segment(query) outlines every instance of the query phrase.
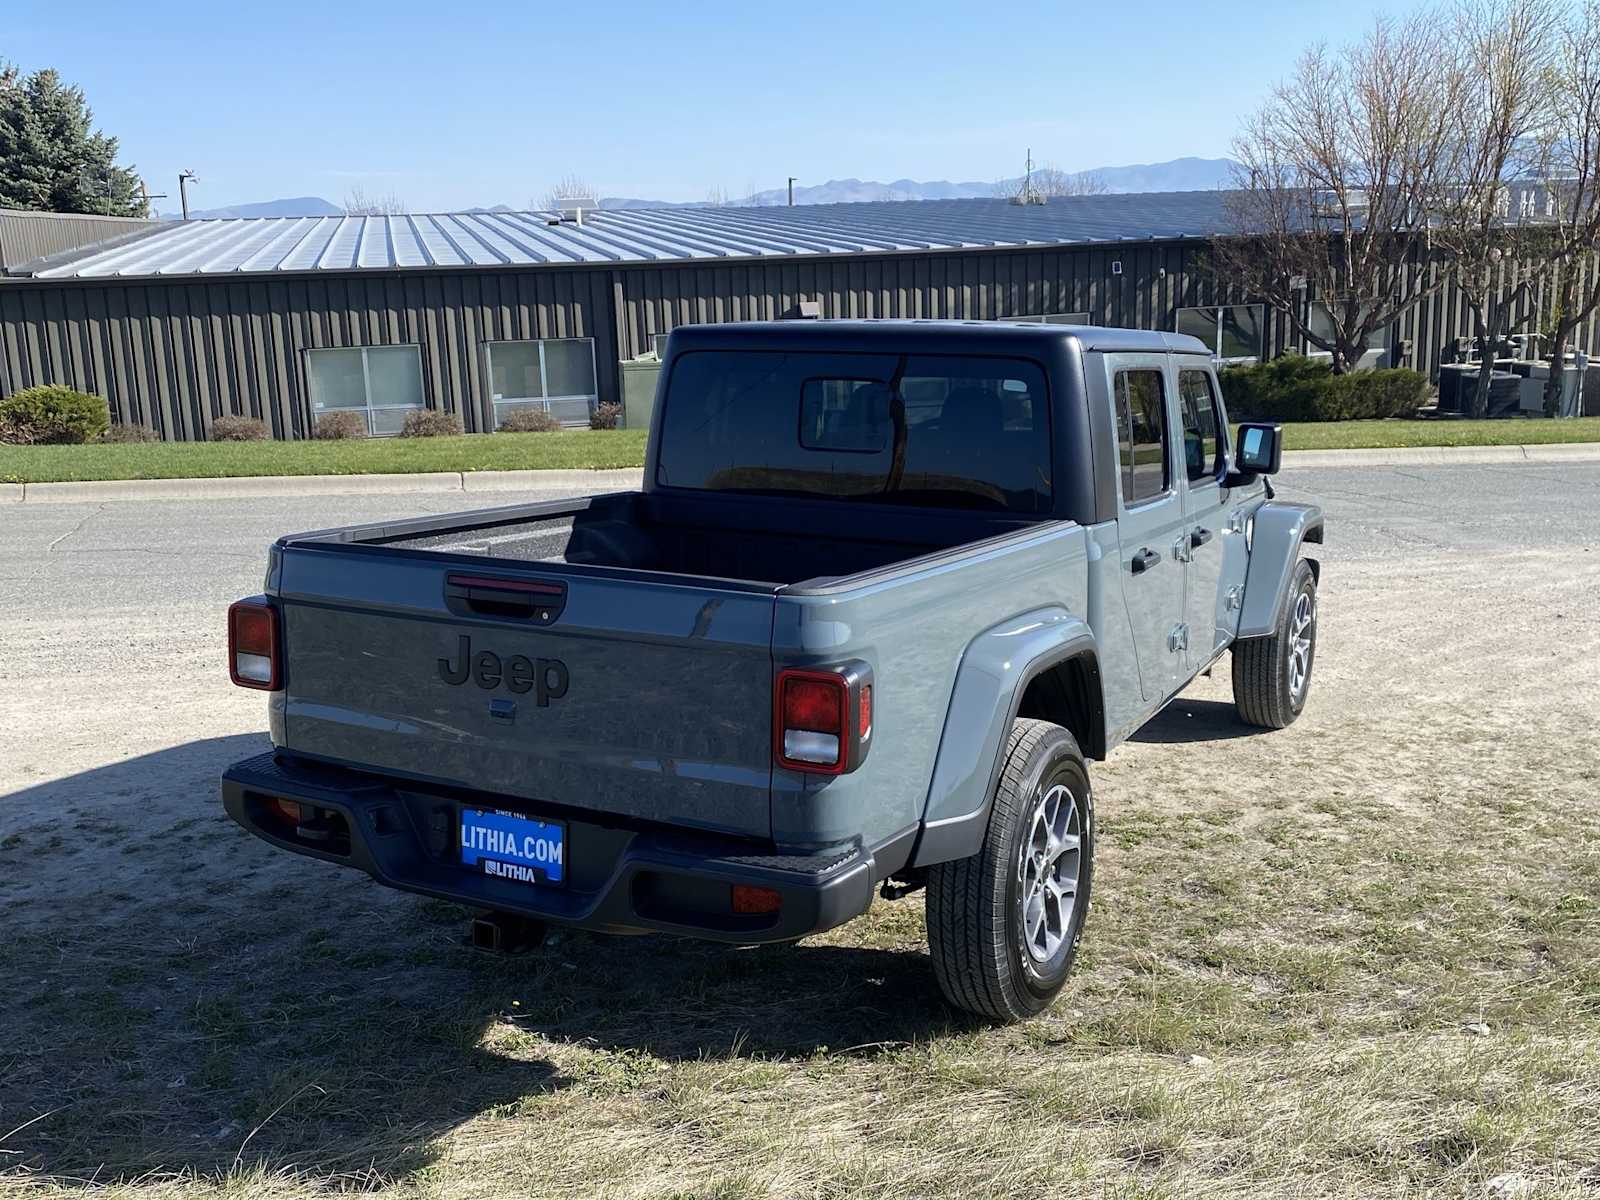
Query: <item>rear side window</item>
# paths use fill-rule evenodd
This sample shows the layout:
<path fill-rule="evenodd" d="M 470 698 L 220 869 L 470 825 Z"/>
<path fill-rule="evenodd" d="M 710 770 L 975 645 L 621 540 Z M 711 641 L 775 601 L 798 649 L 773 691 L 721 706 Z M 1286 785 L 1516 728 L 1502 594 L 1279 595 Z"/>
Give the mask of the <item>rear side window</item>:
<path fill-rule="evenodd" d="M 1180 405 L 1184 426 L 1184 450 L 1187 475 L 1190 482 L 1200 482 L 1217 476 L 1224 467 L 1222 426 L 1209 373 L 1203 370 L 1187 369 L 1179 372 Z"/>
<path fill-rule="evenodd" d="M 1030 360 L 958 356 L 729 351 L 688 352 L 676 358 L 664 397 L 657 484 L 676 488 L 794 495 L 895 504 L 1039 514 L 1049 512 L 1052 495 L 1049 402 L 1043 368 Z"/>
<path fill-rule="evenodd" d="M 1122 370 L 1116 373 L 1114 392 L 1118 420 L 1120 469 L 1124 504 L 1131 505 L 1162 494 L 1170 486 L 1166 447 L 1168 436 L 1163 373 L 1156 369 Z"/>

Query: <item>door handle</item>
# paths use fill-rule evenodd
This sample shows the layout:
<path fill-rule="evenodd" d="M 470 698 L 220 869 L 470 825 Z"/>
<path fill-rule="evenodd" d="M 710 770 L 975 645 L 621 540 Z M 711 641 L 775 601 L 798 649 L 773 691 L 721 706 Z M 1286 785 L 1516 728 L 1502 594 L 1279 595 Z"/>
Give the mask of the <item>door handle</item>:
<path fill-rule="evenodd" d="M 1146 547 L 1136 553 L 1131 560 L 1131 572 L 1135 574 L 1143 573 L 1160 561 L 1160 553 Z"/>
<path fill-rule="evenodd" d="M 1209 542 L 1213 538 L 1213 533 L 1208 529 L 1198 527 L 1191 532 L 1189 542 L 1191 548 L 1197 548 Z"/>

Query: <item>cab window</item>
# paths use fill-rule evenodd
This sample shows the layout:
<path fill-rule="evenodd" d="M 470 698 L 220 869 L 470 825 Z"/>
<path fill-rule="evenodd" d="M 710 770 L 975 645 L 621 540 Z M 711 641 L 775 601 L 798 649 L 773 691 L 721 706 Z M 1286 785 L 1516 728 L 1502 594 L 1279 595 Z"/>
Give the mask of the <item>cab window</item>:
<path fill-rule="evenodd" d="M 1209 371 L 1186 369 L 1179 372 L 1180 405 L 1184 426 L 1184 454 L 1188 480 L 1192 483 L 1218 477 L 1225 465 L 1223 428 Z"/>
<path fill-rule="evenodd" d="M 1114 389 L 1118 428 L 1120 468 L 1124 505 L 1132 505 L 1160 495 L 1170 488 L 1166 448 L 1168 433 L 1163 373 L 1155 368 L 1117 371 Z"/>

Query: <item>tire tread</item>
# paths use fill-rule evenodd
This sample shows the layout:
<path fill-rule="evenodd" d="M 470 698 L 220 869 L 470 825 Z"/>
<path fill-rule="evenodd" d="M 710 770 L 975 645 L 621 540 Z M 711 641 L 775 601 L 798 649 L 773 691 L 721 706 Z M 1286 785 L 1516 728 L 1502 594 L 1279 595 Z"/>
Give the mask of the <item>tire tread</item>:
<path fill-rule="evenodd" d="M 1243 639 L 1235 643 L 1232 653 L 1232 679 L 1235 702 L 1240 717 L 1245 723 L 1262 728 L 1283 729 L 1298 717 L 1290 694 L 1284 657 L 1294 597 L 1301 591 L 1307 578 L 1314 580 L 1309 564 L 1301 559 L 1292 575 L 1288 601 L 1275 631 L 1268 636 Z"/>
<path fill-rule="evenodd" d="M 1000 1021 L 1016 1021 L 1034 1014 L 1022 1003 L 1011 975 L 1007 938 L 1006 889 L 996 875 L 1005 868 L 1004 856 L 989 852 L 988 836 L 983 849 L 970 857 L 934 865 L 929 872 L 926 909 L 930 954 L 939 986 L 949 1000 L 962 1009 Z M 1023 718 L 1014 721 L 1009 737 L 999 783 L 992 801 L 989 829 L 1008 828 L 1020 799 L 1021 784 L 1034 750 L 1049 733 L 1063 729 L 1048 722 Z"/>

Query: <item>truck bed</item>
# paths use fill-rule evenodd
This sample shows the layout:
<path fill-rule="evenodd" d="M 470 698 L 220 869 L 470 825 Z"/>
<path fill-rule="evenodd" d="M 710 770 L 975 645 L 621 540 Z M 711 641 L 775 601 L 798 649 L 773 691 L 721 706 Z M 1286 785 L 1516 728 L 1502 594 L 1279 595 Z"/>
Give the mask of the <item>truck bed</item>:
<path fill-rule="evenodd" d="M 602 813 L 749 838 L 771 836 L 772 741 L 771 702 L 779 604 L 892 592 L 926 572 L 961 567 L 963 601 L 903 623 L 978 619 L 964 607 L 988 595 L 1013 546 L 1039 539 L 1050 524 L 1000 514 L 950 513 L 723 493 L 697 497 L 623 493 L 291 535 L 279 541 L 270 573 L 281 610 L 287 667 L 277 742 L 293 753 L 397 777 L 549 805 L 551 813 Z M 891 641 L 898 623 L 886 614 L 877 627 Z"/>
<path fill-rule="evenodd" d="M 309 538 L 522 563 L 559 563 L 735 581 L 777 588 L 803 583 L 821 584 L 1028 528 L 1039 522 L 1007 514 L 948 512 L 727 493 L 696 496 L 628 492 L 574 500 L 523 505 L 317 534 Z"/>

